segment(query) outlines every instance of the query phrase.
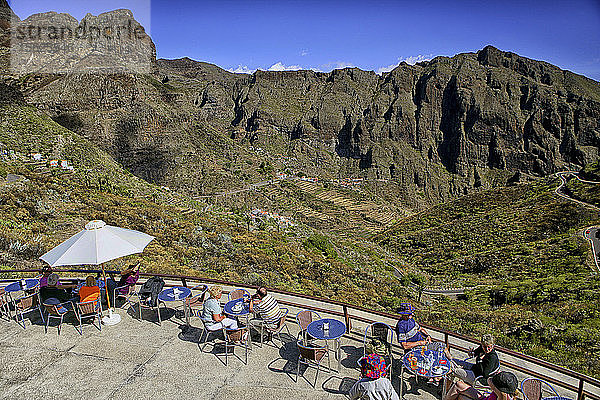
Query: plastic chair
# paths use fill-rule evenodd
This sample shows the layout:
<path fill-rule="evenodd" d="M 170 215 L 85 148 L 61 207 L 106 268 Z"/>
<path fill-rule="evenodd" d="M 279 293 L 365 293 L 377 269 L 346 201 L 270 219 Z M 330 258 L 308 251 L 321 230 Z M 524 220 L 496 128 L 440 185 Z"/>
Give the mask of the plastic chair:
<path fill-rule="evenodd" d="M 208 289 L 208 285 L 204 284 L 200 284 L 191 288 L 192 296 L 185 299 L 187 308 L 193 316 L 201 317 L 201 314 L 205 295 Z M 194 295 L 194 291 L 198 291 L 200 292 Z"/>
<path fill-rule="evenodd" d="M 251 296 L 249 292 L 247 290 L 243 289 L 236 289 L 228 293 L 228 301 L 240 299 L 241 298 L 246 297 L 249 299 Z"/>
<path fill-rule="evenodd" d="M 279 308 L 284 312 L 278 323 L 276 328 L 270 326 L 263 321 L 260 321 L 261 333 L 261 348 L 264 342 L 264 335 L 265 329 L 270 339 L 266 340 L 273 342 L 273 338 L 277 335 L 279 339 L 282 344 L 284 343 L 281 337 L 281 331 L 286 328 L 288 335 L 292 336 L 286 323 L 286 319 L 289 312 L 288 308 L 281 307 Z"/>
<path fill-rule="evenodd" d="M 32 312 L 38 310 L 43 323 L 44 322 L 44 318 L 40 300 L 39 295 L 39 291 L 33 292 L 35 293 L 25 295 L 14 300 L 13 304 L 15 309 L 15 320 L 25 329 L 26 327 L 25 322 L 24 315 Z M 19 317 L 20 316 L 21 320 L 19 323 Z"/>
<path fill-rule="evenodd" d="M 93 325 L 93 320 L 97 318 L 98 324 L 97 328 L 101 331 L 102 327 L 101 319 L 102 309 L 100 298 L 99 296 L 97 299 L 83 302 L 77 302 L 75 305 L 75 313 L 79 322 L 79 327 L 78 332 L 83 336 L 82 327 L 82 318 L 93 318 L 92 323 Z"/>
<path fill-rule="evenodd" d="M 159 306 L 161 301 L 157 301 L 156 306 L 152 306 L 142 300 L 138 292 L 133 291 L 127 298 L 128 305 L 128 310 L 131 309 L 135 314 L 135 303 L 138 307 L 139 320 L 142 321 L 142 309 L 148 309 L 153 311 L 156 310 L 158 321 L 159 326 L 163 325 L 162 324 Z"/>
<path fill-rule="evenodd" d="M 70 301 L 66 301 L 58 304 L 51 304 L 43 303 L 46 310 L 47 316 L 46 315 L 45 333 L 47 333 L 49 324 L 51 319 L 58 319 L 59 323 L 57 327 L 59 336 L 60 334 L 61 326 L 63 322 L 65 316 L 69 311 L 73 310 L 73 305 Z"/>
<path fill-rule="evenodd" d="M 521 383 L 521 391 L 523 394 L 525 400 L 541 400 L 543 397 L 543 390 L 545 389 L 553 394 L 554 397 L 561 397 L 550 383 L 538 378 L 525 378 Z"/>
<path fill-rule="evenodd" d="M 297 367 L 296 382 L 298 381 L 298 377 L 300 373 L 300 365 L 303 364 L 307 365 L 308 367 L 312 366 L 317 368 L 315 378 L 315 383 L 312 385 L 315 389 L 317 382 L 318 378 L 318 374 L 320 370 L 320 365 L 323 358 L 327 357 L 328 363 L 328 370 L 331 371 L 330 362 L 329 352 L 327 346 L 309 346 L 305 345 L 303 340 L 297 341 L 297 345 L 299 352 L 298 362 Z"/>
<path fill-rule="evenodd" d="M 385 354 L 377 354 L 386 358 L 388 376 L 391 376 L 393 365 L 392 343 L 394 336 L 394 331 L 388 324 L 380 322 L 376 322 L 366 326 L 363 341 L 363 356 L 367 356 L 367 344 L 369 339 L 376 339 L 382 342 L 386 346 Z"/>
<path fill-rule="evenodd" d="M 300 328 L 299 336 L 301 334 L 305 344 L 306 343 L 308 334 L 307 331 L 308 326 L 312 322 L 316 320 L 322 319 L 320 315 L 316 312 L 311 310 L 301 310 L 296 316 L 296 321 Z"/>

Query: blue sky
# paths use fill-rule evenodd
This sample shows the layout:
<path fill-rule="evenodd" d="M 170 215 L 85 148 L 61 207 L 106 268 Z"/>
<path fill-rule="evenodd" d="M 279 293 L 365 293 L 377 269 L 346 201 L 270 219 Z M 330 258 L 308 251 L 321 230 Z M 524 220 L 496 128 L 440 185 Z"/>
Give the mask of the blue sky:
<path fill-rule="evenodd" d="M 33 13 L 44 11 L 68 12 L 80 20 L 87 12 L 94 14 L 118 8 L 129 8 L 151 34 L 160 58 L 177 58 L 187 56 L 193 59 L 213 63 L 230 70 L 251 71 L 258 69 L 283 69 L 312 68 L 325 71 L 344 66 L 355 66 L 368 70 L 382 71 L 390 69 L 403 59 L 412 62 L 440 55 L 451 56 L 458 53 L 478 51 L 487 44 L 531 58 L 543 60 L 600 81 L 600 0 L 550 1 L 385 1 L 259 1 L 123 0 L 83 1 L 11 0 L 10 4 L 19 17 L 24 18 Z"/>

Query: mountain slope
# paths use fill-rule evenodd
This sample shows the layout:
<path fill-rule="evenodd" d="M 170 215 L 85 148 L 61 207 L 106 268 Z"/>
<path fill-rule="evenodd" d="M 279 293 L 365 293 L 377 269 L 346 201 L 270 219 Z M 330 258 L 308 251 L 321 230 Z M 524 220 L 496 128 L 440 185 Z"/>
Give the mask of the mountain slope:
<path fill-rule="evenodd" d="M 204 194 L 249 183 L 260 177 L 255 171 L 261 163 L 270 161 L 275 171 L 287 167 L 278 161 L 283 155 L 298 159 L 294 169 L 323 178 L 357 177 L 392 180 L 404 188 L 398 200 L 415 209 L 451 199 L 480 188 L 502 184 L 518 170 L 523 178 L 544 176 L 564 168 L 577 168 L 600 157 L 600 85 L 596 82 L 550 65 L 487 46 L 478 52 L 438 58 L 412 66 L 404 63 L 384 75 L 352 68 L 323 73 L 311 71 L 257 72 L 251 75 L 229 73 L 215 66 L 187 59 L 157 60 L 151 75 L 73 75 L 5 77 L 29 103 L 44 111 L 61 124 L 99 145 L 138 177 L 195 194 Z M 256 155 L 251 146 L 265 151 Z"/>
<path fill-rule="evenodd" d="M 558 178 L 549 178 L 540 182 L 485 191 L 442 204 L 404 219 L 375 237 L 375 241 L 396 255 L 398 262 L 427 274 L 429 286 L 475 286 L 463 299 L 453 302 L 444 299 L 424 313 L 423 317 L 435 325 L 450 326 L 465 334 L 478 334 L 492 330 L 502 344 L 597 376 L 600 372 L 600 365 L 598 361 L 600 332 L 600 309 L 597 301 L 600 284 L 588 242 L 580 234 L 586 227 L 600 223 L 598 212 L 558 197 L 553 192 L 559 184 Z"/>

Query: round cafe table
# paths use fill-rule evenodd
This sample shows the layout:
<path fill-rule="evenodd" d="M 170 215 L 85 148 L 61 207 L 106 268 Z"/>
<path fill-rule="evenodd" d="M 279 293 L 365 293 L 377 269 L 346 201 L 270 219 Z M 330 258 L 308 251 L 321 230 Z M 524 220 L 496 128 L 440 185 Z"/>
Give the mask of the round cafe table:
<path fill-rule="evenodd" d="M 103 279 L 96 279 L 96 286 L 98 286 L 102 292 L 103 289 L 104 291 L 105 285 L 105 283 Z M 85 281 L 80 281 L 74 289 L 75 292 L 77 292 L 85 285 Z"/>
<path fill-rule="evenodd" d="M 190 325 L 189 318 L 189 313 L 186 304 L 185 299 L 191 295 L 191 289 L 184 287 L 178 286 L 164 289 L 159 293 L 158 297 L 158 301 L 164 303 L 166 308 L 166 302 L 182 301 L 185 316 L 187 325 Z"/>
<path fill-rule="evenodd" d="M 325 340 L 328 347 L 329 340 L 333 340 L 336 345 L 335 353 L 338 361 L 338 373 L 340 369 L 341 359 L 341 343 L 339 339 L 346 333 L 346 325 L 342 322 L 335 319 L 330 319 L 322 319 L 316 320 L 310 323 L 307 328 L 308 334 L 316 339 Z M 324 324 L 329 322 L 329 328 L 328 332 L 324 332 Z"/>
<path fill-rule="evenodd" d="M 416 376 L 421 376 L 427 378 L 440 378 L 446 376 L 450 371 L 450 362 L 443 351 L 429 350 L 422 346 L 419 346 L 406 353 L 402 359 L 403 367 L 407 369 Z M 400 391 L 399 395 L 402 399 L 402 391 L 404 376 L 403 372 L 400 375 Z M 446 389 L 445 386 L 446 382 L 444 379 L 444 384 L 443 393 Z"/>
<path fill-rule="evenodd" d="M 437 378 L 444 377 L 450 370 L 450 362 L 443 352 L 434 350 L 429 350 L 423 347 L 417 347 L 406 353 L 402 360 L 405 368 L 417 375 L 427 378 Z"/>
<path fill-rule="evenodd" d="M 5 292 L 11 293 L 26 290 L 31 290 L 38 286 L 39 284 L 39 280 L 34 278 L 29 278 L 25 280 L 26 282 L 26 287 L 22 287 L 21 282 L 21 281 L 14 282 L 8 285 L 4 288 Z"/>
<path fill-rule="evenodd" d="M 223 309 L 225 314 L 232 316 L 238 317 L 243 316 L 248 316 L 250 312 L 249 307 L 249 303 L 245 302 L 243 298 L 232 300 L 226 303 Z M 241 302 L 242 307 L 238 306 Z"/>
<path fill-rule="evenodd" d="M 238 317 L 245 317 L 246 321 L 246 326 L 249 330 L 249 314 L 250 316 L 249 302 L 244 302 L 244 298 L 239 299 L 235 299 L 227 302 L 223 308 L 223 312 L 229 316 Z M 249 349 L 252 345 L 251 340 L 251 336 L 249 334 Z M 237 305 L 241 303 L 241 306 Z"/>

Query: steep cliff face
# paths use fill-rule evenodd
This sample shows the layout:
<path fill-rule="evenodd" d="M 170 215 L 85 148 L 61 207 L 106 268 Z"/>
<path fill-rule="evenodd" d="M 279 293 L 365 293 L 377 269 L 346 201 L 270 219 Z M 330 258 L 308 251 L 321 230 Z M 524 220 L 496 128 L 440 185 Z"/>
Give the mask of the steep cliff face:
<path fill-rule="evenodd" d="M 94 141 L 136 175 L 149 180 L 197 193 L 240 185 L 240 180 L 253 181 L 260 162 L 272 162 L 276 170 L 286 167 L 273 161 L 280 155 L 299 158 L 294 169 L 327 177 L 357 176 L 391 180 L 401 185 L 404 201 L 413 204 L 431 204 L 467 193 L 474 188 L 501 183 L 518 171 L 523 177 L 543 176 L 564 168 L 577 168 L 600 157 L 600 85 L 594 81 L 547 64 L 488 46 L 479 52 L 438 58 L 412 66 L 404 63 L 384 75 L 352 68 L 323 73 L 311 71 L 257 72 L 251 75 L 229 73 L 215 66 L 187 59 L 155 61 L 151 74 L 52 74 L 5 78 L 6 87 L 16 88 L 26 101 L 46 111 L 60 124 Z M 265 148 L 266 153 L 258 156 L 249 146 Z"/>
<path fill-rule="evenodd" d="M 372 151 L 372 162 L 361 164 L 365 166 L 375 163 L 381 168 L 399 161 L 393 153 L 394 146 L 411 148 L 424 160 L 442 164 L 449 173 L 465 177 L 477 169 L 503 169 L 543 176 L 565 167 L 576 167 L 597 158 L 600 141 L 599 113 L 600 109 L 600 86 L 596 82 L 542 62 L 533 61 L 489 46 L 475 54 L 461 54 L 451 58 L 439 57 L 431 61 L 414 66 L 404 64 L 380 77 L 373 73 L 354 69 L 336 70 L 329 74 L 321 74 L 308 71 L 279 73 L 258 71 L 241 89 L 235 112 L 238 117 L 231 122 L 251 133 L 263 128 L 275 127 L 293 137 L 317 138 L 326 142 L 341 157 L 364 160 L 368 151 Z"/>

